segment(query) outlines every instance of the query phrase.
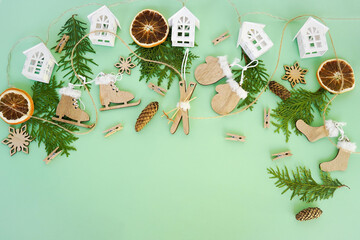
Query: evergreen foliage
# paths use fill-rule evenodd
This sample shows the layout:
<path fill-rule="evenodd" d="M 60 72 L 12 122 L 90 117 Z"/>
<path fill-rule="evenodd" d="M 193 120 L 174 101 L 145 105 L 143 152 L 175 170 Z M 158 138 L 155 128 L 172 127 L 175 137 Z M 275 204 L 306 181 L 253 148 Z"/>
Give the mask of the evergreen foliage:
<path fill-rule="evenodd" d="M 317 92 L 312 92 L 301 88 L 299 89 L 291 91 L 291 97 L 284 101 L 279 102 L 277 108 L 273 110 L 271 115 L 277 122 L 272 121 L 272 124 L 276 127 L 275 132 L 280 133 L 281 130 L 284 133 L 286 138 L 286 142 L 288 142 L 291 132 L 289 126 L 294 130 L 297 135 L 302 133 L 296 129 L 296 121 L 300 119 L 304 120 L 309 125 L 314 119 L 314 113 L 316 109 L 321 116 L 321 114 L 326 105 L 329 100 L 327 95 L 327 91 L 321 88 Z M 325 114 L 327 114 L 330 108 L 328 108 Z"/>
<path fill-rule="evenodd" d="M 87 34 L 86 30 L 87 28 L 85 23 L 75 18 L 77 15 L 75 14 L 67 20 L 64 26 L 60 30 L 59 35 L 58 33 L 59 38 L 58 43 L 64 34 L 70 37 L 63 50 L 66 53 L 60 57 L 58 70 L 66 71 L 65 78 L 68 77 L 71 83 L 81 84 L 81 82 L 77 79 L 73 70 L 71 66 L 71 59 L 70 61 L 72 51 L 77 42 L 85 35 Z M 90 79 L 93 73 L 91 69 L 88 64 L 98 65 L 90 58 L 84 56 L 88 53 L 95 53 L 94 49 L 93 49 L 89 38 L 84 38 L 75 49 L 73 59 L 74 67 L 78 75 L 86 77 L 86 79 Z M 90 84 L 86 87 L 90 88 Z"/>
<path fill-rule="evenodd" d="M 282 194 L 283 194 L 289 190 L 293 192 L 289 200 L 292 200 L 295 196 L 299 196 L 301 200 L 308 203 L 320 200 L 332 198 L 336 190 L 342 187 L 348 187 L 343 184 L 337 179 L 332 179 L 329 174 L 321 171 L 321 177 L 322 183 L 320 184 L 315 181 L 311 175 L 311 170 L 304 167 L 297 167 L 296 171 L 291 171 L 291 177 L 288 170 L 285 166 L 285 169 L 281 170 L 277 167 L 275 170 L 271 168 L 267 169 L 271 179 L 278 179 L 275 183 L 276 187 L 281 188 L 285 188 Z"/>

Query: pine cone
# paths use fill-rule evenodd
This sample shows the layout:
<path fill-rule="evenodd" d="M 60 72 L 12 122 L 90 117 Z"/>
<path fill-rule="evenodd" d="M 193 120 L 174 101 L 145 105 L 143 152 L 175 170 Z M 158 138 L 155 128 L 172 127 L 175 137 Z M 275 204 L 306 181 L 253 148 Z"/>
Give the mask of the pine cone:
<path fill-rule="evenodd" d="M 146 106 L 139 116 L 136 122 L 135 127 L 136 132 L 138 132 L 144 128 L 149 122 L 151 120 L 158 110 L 159 106 L 159 103 L 157 102 L 152 102 Z"/>
<path fill-rule="evenodd" d="M 305 221 L 315 219 L 320 217 L 322 213 L 322 210 L 320 208 L 316 207 L 312 208 L 312 206 L 301 211 L 297 214 L 296 215 L 296 219 L 299 221 Z"/>
<path fill-rule="evenodd" d="M 288 99 L 291 95 L 290 91 L 288 90 L 282 85 L 275 81 L 270 81 L 269 86 L 269 87 L 271 91 L 282 99 L 284 100 Z"/>

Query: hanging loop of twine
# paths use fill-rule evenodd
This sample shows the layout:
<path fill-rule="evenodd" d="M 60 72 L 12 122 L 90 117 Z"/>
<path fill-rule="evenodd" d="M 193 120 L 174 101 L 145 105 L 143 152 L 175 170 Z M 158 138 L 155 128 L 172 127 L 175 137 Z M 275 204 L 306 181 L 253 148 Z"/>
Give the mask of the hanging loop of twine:
<path fill-rule="evenodd" d="M 240 87 L 243 83 L 244 79 L 244 72 L 250 68 L 253 68 L 257 66 L 258 64 L 258 60 L 253 60 L 249 63 L 247 65 L 243 66 L 239 64 L 240 60 L 239 58 L 235 58 L 233 62 L 233 63 L 230 64 L 230 67 L 238 66 L 239 67 L 242 69 L 240 82 L 239 83 Z"/>

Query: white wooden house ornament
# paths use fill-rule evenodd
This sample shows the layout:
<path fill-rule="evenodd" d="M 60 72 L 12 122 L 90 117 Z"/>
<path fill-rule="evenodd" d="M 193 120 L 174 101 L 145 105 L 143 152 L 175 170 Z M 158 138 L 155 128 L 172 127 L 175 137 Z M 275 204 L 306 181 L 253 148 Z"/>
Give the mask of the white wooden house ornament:
<path fill-rule="evenodd" d="M 26 59 L 23 67 L 22 74 L 29 79 L 45 83 L 49 83 L 52 72 L 55 64 L 58 65 L 55 59 L 49 50 L 44 43 L 40 43 L 22 53 L 26 56 Z"/>
<path fill-rule="evenodd" d="M 194 47 L 195 39 L 195 27 L 200 28 L 200 22 L 198 18 L 193 14 L 185 7 L 183 7 L 171 17 L 168 19 L 169 25 L 171 28 L 172 26 L 171 38 L 172 42 L 172 46 L 181 47 Z"/>
<path fill-rule="evenodd" d="M 92 32 L 98 30 L 105 30 L 110 31 L 116 34 L 118 26 L 120 29 L 121 27 L 118 20 L 112 12 L 105 5 L 103 6 L 87 16 L 90 22 L 90 32 Z M 117 37 L 113 34 L 106 32 L 97 32 L 92 34 L 91 35 L 90 33 L 89 38 L 92 43 L 92 44 L 97 45 L 109 46 L 113 47 L 115 43 L 115 38 Z"/>
<path fill-rule="evenodd" d="M 328 27 L 311 17 L 308 18 L 308 19 L 299 31 L 294 38 L 294 40 L 297 39 L 300 56 L 302 58 L 307 58 L 321 56 L 325 54 L 328 49 L 326 38 L 326 33 L 329 29 Z"/>
<path fill-rule="evenodd" d="M 254 60 L 269 50 L 273 45 L 273 43 L 263 29 L 266 25 L 250 22 L 244 22 L 240 28 L 237 44 L 237 48 L 240 45 L 244 51 L 249 57 L 252 60 Z"/>

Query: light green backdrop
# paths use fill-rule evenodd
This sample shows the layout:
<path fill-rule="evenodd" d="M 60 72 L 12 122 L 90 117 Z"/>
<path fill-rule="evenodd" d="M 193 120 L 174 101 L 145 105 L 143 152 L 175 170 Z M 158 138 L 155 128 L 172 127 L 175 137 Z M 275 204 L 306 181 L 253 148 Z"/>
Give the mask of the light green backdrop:
<path fill-rule="evenodd" d="M 139 70 L 134 68 L 132 76 L 125 76 L 119 86 L 134 93 L 142 101 L 141 106 L 99 113 L 99 123 L 95 131 L 80 138 L 75 145 L 77 151 L 71 153 L 70 157 L 59 157 L 47 166 L 41 161 L 47 156 L 42 145 L 39 149 L 36 143 L 31 143 L 29 156 L 19 152 L 10 159 L 8 146 L 0 144 L 0 240 L 45 239 L 55 240 L 74 239 L 169 240 L 308 239 L 358 239 L 360 183 L 358 173 L 360 166 L 359 155 L 351 155 L 348 170 L 331 174 L 352 188 L 338 190 L 333 199 L 307 204 L 297 200 L 289 200 L 290 194 L 280 195 L 282 190 L 275 188 L 273 180 L 268 179 L 266 168 L 285 165 L 291 168 L 304 165 L 312 170 L 317 181 L 319 163 L 335 158 L 337 150 L 325 139 L 315 143 L 309 143 L 304 136 L 291 136 L 290 143 L 285 143 L 284 136 L 273 133 L 274 127 L 263 129 L 263 107 L 275 108 L 278 97 L 267 91 L 252 110 L 237 115 L 214 120 L 190 120 L 190 136 L 185 136 L 181 127 L 175 135 L 171 135 L 166 120 L 157 115 L 145 129 L 139 133 L 134 132 L 134 125 L 139 112 L 151 101 L 159 101 L 161 111 L 173 109 L 178 99 L 178 88 L 175 84 L 164 98 L 150 91 L 144 82 L 138 82 Z M 0 0 L 0 20 L 2 28 L 0 51 L 0 91 L 7 89 L 6 76 L 7 54 L 14 43 L 19 39 L 29 35 L 38 35 L 45 39 L 49 23 L 67 9 L 84 4 L 89 1 L 48 1 L 44 0 L 24 1 Z M 201 57 L 194 64 L 192 70 L 208 56 L 228 55 L 230 60 L 240 56 L 240 49 L 235 47 L 239 27 L 236 14 L 227 1 L 189 0 L 186 6 L 201 20 L 201 29 L 196 31 L 196 42 L 200 45 L 192 50 Z M 309 0 L 295 1 L 242 1 L 234 1 L 241 13 L 261 11 L 288 18 L 303 14 L 313 14 L 325 17 L 359 17 L 360 1 Z M 286 32 L 280 66 L 274 78 L 279 81 L 284 72 L 281 66 L 299 61 L 301 66 L 308 69 L 306 89 L 316 90 L 319 86 L 314 74 L 322 61 L 335 57 L 331 49 L 322 57 L 303 60 L 299 58 L 297 44 L 291 40 L 305 20 L 301 20 L 290 24 Z M 360 63 L 359 56 L 360 21 L 329 21 L 329 25 L 339 57 L 349 60 L 358 76 Z M 360 143 L 359 87 L 353 91 L 338 97 L 332 107 L 329 118 L 349 123 L 344 129 L 352 141 Z M 120 5 L 111 9 L 120 21 L 122 29 L 119 33 L 127 42 L 131 42 L 128 30 L 131 21 L 137 12 L 145 8 L 157 9 L 168 18 L 182 6 L 178 1 L 152 0 Z M 254 15 L 243 19 L 266 24 L 266 30 L 274 43 L 274 47 L 262 57 L 270 74 L 274 70 L 283 22 L 266 16 Z M 120 55 L 127 56 L 129 51 L 117 39 L 115 48 L 94 47 L 97 53 L 94 57 L 99 66 L 92 69 L 95 73 L 116 71 L 113 65 Z M 29 90 L 33 82 L 22 76 L 21 71 L 24 60 L 22 51 L 39 42 L 29 38 L 14 49 L 11 74 L 12 83 L 17 87 Z M 190 114 L 194 116 L 215 116 L 210 105 L 215 86 L 198 86 L 195 91 Z M 308 206 L 320 206 L 324 212 L 320 219 L 306 223 L 297 222 L 294 217 L 296 212 Z M 67 13 L 51 30 L 49 46 L 53 46 L 59 29 L 70 15 L 77 12 L 81 20 L 98 7 L 92 6 Z M 108 138 L 103 137 L 102 131 L 120 122 L 126 127 L 122 131 Z M 245 144 L 223 140 L 227 131 L 247 136 Z M 275 162 L 271 161 L 270 154 L 289 149 L 295 156 Z M 214 47 L 210 41 L 228 29 L 232 37 Z M 95 115 L 88 96 L 84 92 L 83 99 L 94 122 Z M 0 139 L 6 138 L 8 130 L 6 124 L 0 120 Z M 98 89 L 95 85 L 91 91 L 99 108 Z M 318 115 L 313 125 L 321 125 L 321 120 Z M 189 74 L 187 79 L 194 81 L 193 74 Z M 113 2 L 103 1 L 107 5 Z"/>

